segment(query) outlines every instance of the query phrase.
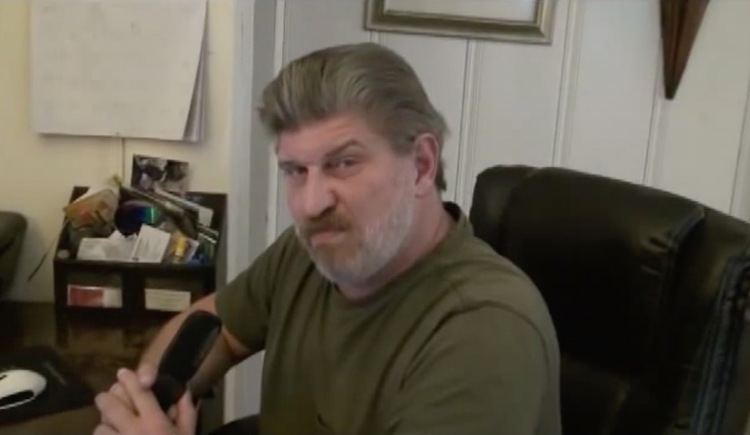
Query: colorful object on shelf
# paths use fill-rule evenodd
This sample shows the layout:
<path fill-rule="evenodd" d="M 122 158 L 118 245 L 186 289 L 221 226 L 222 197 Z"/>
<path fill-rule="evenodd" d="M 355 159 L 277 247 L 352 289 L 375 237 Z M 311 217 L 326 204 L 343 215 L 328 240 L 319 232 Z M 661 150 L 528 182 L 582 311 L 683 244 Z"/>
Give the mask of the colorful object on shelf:
<path fill-rule="evenodd" d="M 159 208 L 145 201 L 139 200 L 129 200 L 120 204 L 115 214 L 115 225 L 120 232 L 125 236 L 136 233 L 140 230 L 142 224 L 147 224 L 153 226 L 157 226 L 165 220 L 165 216 Z"/>

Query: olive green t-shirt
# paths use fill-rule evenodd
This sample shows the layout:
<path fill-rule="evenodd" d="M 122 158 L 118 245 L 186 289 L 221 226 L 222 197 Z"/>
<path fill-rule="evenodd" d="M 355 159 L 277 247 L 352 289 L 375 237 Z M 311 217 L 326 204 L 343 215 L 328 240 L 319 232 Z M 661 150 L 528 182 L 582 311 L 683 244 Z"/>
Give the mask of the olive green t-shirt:
<path fill-rule="evenodd" d="M 351 303 L 319 272 L 291 229 L 286 231 L 253 265 L 217 294 L 217 310 L 227 329 L 249 348 L 266 350 L 262 386 L 260 433 L 272 435 L 356 434 L 495 435 L 557 435 L 561 433 L 559 411 L 559 353 L 555 332 L 546 307 L 536 288 L 520 270 L 472 235 L 470 224 L 457 206 L 447 203 L 446 208 L 458 221 L 443 241 L 430 253 L 363 303 Z"/>

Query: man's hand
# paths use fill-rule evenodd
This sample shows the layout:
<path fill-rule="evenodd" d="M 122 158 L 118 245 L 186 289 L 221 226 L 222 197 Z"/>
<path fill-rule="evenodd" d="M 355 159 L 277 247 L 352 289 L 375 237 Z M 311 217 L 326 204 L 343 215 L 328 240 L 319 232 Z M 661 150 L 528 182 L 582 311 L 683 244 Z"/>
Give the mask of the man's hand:
<path fill-rule="evenodd" d="M 138 367 L 136 375 L 140 384 L 145 388 L 151 388 L 156 378 L 156 369 L 150 363 L 144 363 Z M 120 382 L 115 382 L 109 390 L 109 392 L 121 400 L 122 404 L 128 408 L 131 412 L 136 413 L 136 409 L 125 390 L 123 384 Z M 102 413 L 102 423 L 109 425 L 111 424 Z"/>
<path fill-rule="evenodd" d="M 185 393 L 175 406 L 171 408 L 168 417 L 160 408 L 157 401 L 150 388 L 155 378 L 155 372 L 151 366 L 140 367 L 138 375 L 127 369 L 120 369 L 117 374 L 118 382 L 107 392 L 97 395 L 95 402 L 102 416 L 102 423 L 94 430 L 94 435 L 190 435 L 194 434 L 197 417 L 197 412 L 192 402 L 189 391 Z"/>

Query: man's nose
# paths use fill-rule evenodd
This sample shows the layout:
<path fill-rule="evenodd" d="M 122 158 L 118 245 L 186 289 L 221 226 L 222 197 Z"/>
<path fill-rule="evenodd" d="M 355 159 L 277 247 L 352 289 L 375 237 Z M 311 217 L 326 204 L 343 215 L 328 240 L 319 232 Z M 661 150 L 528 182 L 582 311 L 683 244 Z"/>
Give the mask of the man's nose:
<path fill-rule="evenodd" d="M 330 186 L 326 181 L 323 175 L 314 171 L 310 171 L 308 175 L 303 193 L 303 210 L 305 217 L 309 219 L 319 217 L 335 205 L 335 196 Z"/>

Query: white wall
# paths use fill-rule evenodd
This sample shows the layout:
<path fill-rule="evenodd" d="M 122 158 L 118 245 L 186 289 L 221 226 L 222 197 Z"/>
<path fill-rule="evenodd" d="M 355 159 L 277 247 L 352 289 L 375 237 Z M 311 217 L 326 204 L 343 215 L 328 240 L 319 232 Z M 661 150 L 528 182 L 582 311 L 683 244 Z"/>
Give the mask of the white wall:
<path fill-rule="evenodd" d="M 234 0 L 209 0 L 207 19 L 207 76 L 206 127 L 204 141 L 195 144 L 149 140 L 126 139 L 123 147 L 119 139 L 109 138 L 41 136 L 30 129 L 29 84 L 29 0 L 1 0 L 0 5 L 0 209 L 19 211 L 30 221 L 17 276 L 9 298 L 29 300 L 53 300 L 51 254 L 34 280 L 27 282 L 26 277 L 58 236 L 62 219 L 62 207 L 66 204 L 72 186 L 99 184 L 116 173 L 129 180 L 132 154 L 136 153 L 167 157 L 188 161 L 191 165 L 191 190 L 230 192 L 230 204 L 247 206 L 247 181 L 240 192 L 232 187 L 242 180 L 232 180 L 230 174 L 248 174 L 249 152 L 243 152 L 238 142 L 248 150 L 249 132 L 241 128 L 245 120 L 233 118 L 240 108 L 249 115 L 249 95 L 238 94 L 237 80 L 246 80 L 249 73 L 241 71 L 236 65 L 241 57 L 235 50 L 235 31 Z M 231 231 L 248 233 L 247 213 L 230 214 L 234 221 Z M 247 249 L 233 245 L 238 239 L 227 238 L 234 258 L 247 263 Z"/>
<path fill-rule="evenodd" d="M 552 46 L 472 41 L 462 39 L 370 32 L 363 28 L 364 0 L 284 0 L 282 9 L 284 26 L 282 46 L 284 63 L 316 48 L 344 42 L 379 41 L 404 55 L 416 69 L 438 109 L 444 114 L 452 131 L 444 150 L 449 188 L 446 197 L 469 207 L 475 175 L 492 164 L 558 165 L 606 175 L 670 190 L 747 219 L 750 215 L 750 194 L 744 178 L 750 166 L 750 135 L 743 126 L 750 125 L 747 107 L 750 68 L 750 2 L 743 0 L 711 1 L 675 101 L 668 101 L 663 98 L 658 0 L 557 0 Z M 290 223 L 282 192 L 278 192 L 275 227 L 277 233 Z"/>

